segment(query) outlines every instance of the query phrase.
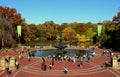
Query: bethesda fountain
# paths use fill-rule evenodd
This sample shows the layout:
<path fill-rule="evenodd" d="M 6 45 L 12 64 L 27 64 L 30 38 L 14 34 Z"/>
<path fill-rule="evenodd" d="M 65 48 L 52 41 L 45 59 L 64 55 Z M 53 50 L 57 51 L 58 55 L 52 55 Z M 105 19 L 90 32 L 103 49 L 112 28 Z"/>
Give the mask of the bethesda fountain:
<path fill-rule="evenodd" d="M 76 55 L 80 56 L 81 55 L 85 53 L 85 52 L 82 51 L 81 53 L 79 50 L 77 51 L 74 49 L 64 49 L 68 47 L 63 43 L 63 39 L 64 40 L 62 36 L 62 32 L 59 32 L 59 38 L 60 36 L 58 44 L 54 45 L 55 46 L 53 47 L 57 49 L 52 49 L 50 50 L 51 49 L 46 50 L 48 49 L 42 50 L 38 50 L 33 53 L 35 57 L 36 56 L 39 57 L 37 56 L 45 57 L 49 57 L 50 56 L 51 57 L 52 56 L 57 58 L 58 60 L 60 57 L 71 56 L 69 57 L 74 57 Z"/>
<path fill-rule="evenodd" d="M 60 36 L 59 40 L 59 44 L 53 47 L 57 48 L 57 55 L 64 55 L 66 52 L 64 49 L 68 46 L 64 45 L 63 44 L 62 32 L 60 32 L 60 33 L 59 37 Z"/>

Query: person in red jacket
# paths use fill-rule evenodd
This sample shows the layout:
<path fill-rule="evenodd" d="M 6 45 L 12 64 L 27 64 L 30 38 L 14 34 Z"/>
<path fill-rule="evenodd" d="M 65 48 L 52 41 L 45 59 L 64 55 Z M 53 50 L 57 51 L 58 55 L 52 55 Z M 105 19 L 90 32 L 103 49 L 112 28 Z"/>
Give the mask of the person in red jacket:
<path fill-rule="evenodd" d="M 44 68 L 45 62 L 42 62 L 41 65 L 41 69 L 44 70 Z"/>
<path fill-rule="evenodd" d="M 53 67 L 54 65 L 54 58 L 52 58 L 52 63 L 51 61 Z"/>

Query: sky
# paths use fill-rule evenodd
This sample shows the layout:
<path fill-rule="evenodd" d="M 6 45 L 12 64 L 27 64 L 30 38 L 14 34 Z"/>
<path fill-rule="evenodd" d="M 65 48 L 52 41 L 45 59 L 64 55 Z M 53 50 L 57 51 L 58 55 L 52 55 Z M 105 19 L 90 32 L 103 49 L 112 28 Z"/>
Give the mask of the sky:
<path fill-rule="evenodd" d="M 90 22 L 95 23 L 102 22 L 106 20 L 112 20 L 113 16 L 117 15 L 117 14 L 120 10 L 120 0 L 0 0 L 0 6 L 2 6 L 12 8 L 16 8 L 18 14 L 19 12 L 22 16 L 22 18 L 25 18 L 26 22 L 26 23 L 31 24 L 42 24 L 46 21 L 51 21 L 51 20 L 55 22 L 56 24 L 69 23 L 75 22 L 84 23 Z"/>

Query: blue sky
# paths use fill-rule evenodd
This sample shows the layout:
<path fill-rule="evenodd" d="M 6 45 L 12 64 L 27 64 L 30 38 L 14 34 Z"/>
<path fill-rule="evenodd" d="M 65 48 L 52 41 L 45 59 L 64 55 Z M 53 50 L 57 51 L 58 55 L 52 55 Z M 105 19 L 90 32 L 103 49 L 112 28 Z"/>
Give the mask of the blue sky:
<path fill-rule="evenodd" d="M 120 0 L 0 0 L 0 5 L 12 8 L 16 8 L 18 13 L 22 14 L 22 17 L 25 18 L 26 22 L 29 24 L 41 24 L 45 22 L 45 21 L 49 21 L 51 20 L 58 24 L 64 23 L 64 22 L 68 23 L 75 22 L 85 23 L 90 22 L 95 23 L 102 22 L 106 20 L 112 20 L 113 16 L 117 15 L 117 14 L 120 10 Z"/>

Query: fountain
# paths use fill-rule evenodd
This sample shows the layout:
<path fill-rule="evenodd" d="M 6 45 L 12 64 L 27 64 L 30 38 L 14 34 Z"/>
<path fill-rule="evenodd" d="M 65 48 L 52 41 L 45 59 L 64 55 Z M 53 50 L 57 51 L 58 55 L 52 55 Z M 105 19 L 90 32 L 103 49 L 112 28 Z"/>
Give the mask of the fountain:
<path fill-rule="evenodd" d="M 80 50 L 70 49 L 66 49 L 65 51 L 65 49 L 67 46 L 63 44 L 63 40 L 64 40 L 62 37 L 62 32 L 59 32 L 59 38 L 60 36 L 58 44 L 54 46 L 56 49 L 50 50 L 51 49 L 45 50 L 38 50 L 35 52 L 34 53 L 35 56 L 39 56 L 43 57 L 54 56 L 58 59 L 61 57 L 69 56 L 67 57 L 71 56 L 69 57 L 74 57 L 76 55 L 77 56 L 81 56 L 85 54 L 86 53 L 85 50 Z"/>
<path fill-rule="evenodd" d="M 60 33 L 59 37 L 60 35 L 59 44 L 56 46 L 53 47 L 57 48 L 57 55 L 64 55 L 66 52 L 64 49 L 68 46 L 64 45 L 63 44 L 62 32 L 60 32 Z"/>

